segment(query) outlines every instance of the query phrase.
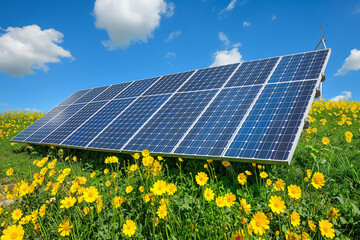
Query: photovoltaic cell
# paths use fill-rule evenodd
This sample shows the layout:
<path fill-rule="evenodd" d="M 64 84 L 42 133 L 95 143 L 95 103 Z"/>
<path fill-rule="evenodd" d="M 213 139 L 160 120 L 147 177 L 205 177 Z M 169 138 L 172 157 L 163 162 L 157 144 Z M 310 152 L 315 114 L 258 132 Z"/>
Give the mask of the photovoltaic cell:
<path fill-rule="evenodd" d="M 238 64 L 233 64 L 216 67 L 209 68 L 203 69 L 198 70 L 182 87 L 179 91 L 180 92 L 193 91 L 209 89 L 214 89 L 222 87 L 225 82 L 230 76 L 234 71 L 239 64 L 237 63 Z"/>
<path fill-rule="evenodd" d="M 287 159 L 296 136 L 297 131 L 302 130 L 298 128 L 304 120 L 304 113 L 313 94 L 317 81 L 310 81 L 290 82 L 275 84 L 270 84 L 266 85 L 244 123 L 235 137 L 225 155 L 225 157 L 231 157 L 251 159 L 262 159 L 283 160 Z"/>
<path fill-rule="evenodd" d="M 51 110 L 24 130 L 11 140 L 16 141 L 23 141 L 33 133 L 41 127 L 58 114 L 64 110 L 67 106 L 57 106 Z"/>
<path fill-rule="evenodd" d="M 222 89 L 219 94 L 184 139 L 174 152 L 179 154 L 196 155 L 219 156 L 222 152 L 251 104 L 262 86 L 253 86 L 251 87 L 242 87 L 226 89 Z"/>
<path fill-rule="evenodd" d="M 161 153 L 166 152 L 170 152 L 174 147 L 204 108 L 213 97 L 217 91 L 213 90 L 211 91 L 206 91 L 183 93 L 176 93 L 152 118 L 126 146 L 124 146 L 124 150 L 142 151 L 143 149 L 147 149 L 153 152 L 157 152 Z"/>
<path fill-rule="evenodd" d="M 126 98 L 131 97 L 135 97 L 139 96 L 149 88 L 159 77 L 156 77 L 152 78 L 134 81 L 127 89 L 115 97 L 115 99 Z"/>
<path fill-rule="evenodd" d="M 186 72 L 175 74 L 168 75 L 164 76 L 155 83 L 151 88 L 146 91 L 144 95 L 162 94 L 169 93 L 173 93 L 184 83 L 187 78 L 189 78 L 194 71 L 190 71 Z"/>
<path fill-rule="evenodd" d="M 286 56 L 282 58 L 275 71 L 269 81 L 269 83 L 281 82 L 290 81 L 310 79 L 314 79 L 318 78 L 324 65 L 324 63 L 329 52 L 329 49 L 305 53 Z"/>
<path fill-rule="evenodd" d="M 27 138 L 26 137 L 25 142 L 39 143 L 49 134 L 59 126 L 66 121 L 74 114 L 86 104 L 74 104 L 76 105 L 71 105 L 64 110 L 45 124 L 31 135 Z"/>
<path fill-rule="evenodd" d="M 44 139 L 40 142 L 45 142 L 51 144 L 59 144 L 69 135 L 79 127 L 82 123 L 88 119 L 99 109 L 107 102 L 103 101 L 100 101 L 102 102 L 93 102 L 89 103 L 72 116 L 65 122 L 61 125 L 54 131 Z"/>
<path fill-rule="evenodd" d="M 110 86 L 106 86 L 102 87 L 94 88 L 89 91 L 81 97 L 76 101 L 73 103 L 87 103 L 91 101 L 104 91 L 104 90 L 108 88 Z"/>
<path fill-rule="evenodd" d="M 77 130 L 73 132 L 73 134 L 63 142 L 60 144 L 64 145 L 82 147 L 86 147 L 90 141 L 94 139 L 106 126 L 130 104 L 136 99 L 134 98 L 128 98 L 124 99 L 115 100 L 111 101 L 93 116 Z"/>
<path fill-rule="evenodd" d="M 167 94 L 168 95 L 145 96 L 139 98 L 130 106 L 107 127 L 106 127 L 104 131 L 90 143 L 87 147 L 94 148 L 120 150 L 121 148 L 130 138 L 163 103 L 171 95 Z"/>
<path fill-rule="evenodd" d="M 108 88 L 95 98 L 93 101 L 111 100 L 112 99 L 121 92 L 127 87 L 131 84 L 131 82 L 128 82 L 124 83 L 113 85 Z"/>
<path fill-rule="evenodd" d="M 87 90 L 81 90 L 76 92 L 60 103 L 58 106 L 67 105 L 69 105 L 76 101 L 80 98 L 85 94 L 91 90 L 89 89 L 85 89 Z"/>
<path fill-rule="evenodd" d="M 235 73 L 228 82 L 225 87 L 242 86 L 259 84 L 263 84 L 274 67 L 279 58 L 271 58 L 267 59 L 259 60 L 254 61 L 244 62 Z"/>

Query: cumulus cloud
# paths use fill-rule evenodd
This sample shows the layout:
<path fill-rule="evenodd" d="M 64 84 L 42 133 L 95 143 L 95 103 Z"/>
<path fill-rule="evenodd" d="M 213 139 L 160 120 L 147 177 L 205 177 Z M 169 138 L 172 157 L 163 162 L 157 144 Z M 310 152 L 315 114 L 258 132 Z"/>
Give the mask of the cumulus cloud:
<path fill-rule="evenodd" d="M 272 21 L 275 21 L 277 17 L 278 16 L 274 15 L 272 17 Z"/>
<path fill-rule="evenodd" d="M 350 71 L 355 71 L 360 70 L 360 50 L 354 49 L 352 49 L 350 55 L 345 60 L 345 62 L 341 68 L 339 69 L 335 75 L 335 76 L 340 75 L 344 75 L 348 73 Z"/>
<path fill-rule="evenodd" d="M 330 100 L 334 101 L 345 100 L 350 98 L 352 97 L 352 93 L 349 91 L 343 91 L 341 95 L 336 96 Z"/>
<path fill-rule="evenodd" d="M 236 63 L 242 61 L 242 56 L 236 47 L 231 50 L 227 50 L 219 51 L 215 52 L 214 57 L 214 61 L 211 65 L 210 67 L 218 66 L 227 64 Z"/>
<path fill-rule="evenodd" d="M 219 36 L 219 38 L 225 45 L 229 45 L 230 43 L 229 39 L 227 37 L 223 32 L 220 32 L 218 36 Z"/>
<path fill-rule="evenodd" d="M 33 69 L 39 69 L 46 72 L 50 68 L 45 64 L 50 63 L 54 63 L 61 62 L 60 58 L 64 57 L 73 59 L 71 53 L 58 45 L 63 39 L 63 34 L 51 28 L 43 30 L 37 25 L 29 25 L 21 28 L 17 27 L 8 27 L 3 34 L 0 35 L 0 71 L 12 76 L 21 77 L 25 75 L 34 73 Z"/>
<path fill-rule="evenodd" d="M 177 37 L 181 35 L 181 31 L 174 31 L 170 33 L 167 39 L 165 39 L 165 42 L 168 42 Z"/>
<path fill-rule="evenodd" d="M 124 48 L 134 42 L 147 42 L 148 38 L 152 38 L 154 30 L 159 27 L 162 15 L 169 17 L 173 16 L 174 8 L 174 3 L 167 3 L 163 0 L 96 0 L 94 8 L 94 14 L 96 19 L 95 26 L 99 29 L 105 29 L 110 39 L 102 42 L 104 46 L 111 50 L 112 50 L 118 47 Z"/>
<path fill-rule="evenodd" d="M 251 26 L 251 23 L 246 21 L 243 21 L 243 27 L 247 27 Z"/>

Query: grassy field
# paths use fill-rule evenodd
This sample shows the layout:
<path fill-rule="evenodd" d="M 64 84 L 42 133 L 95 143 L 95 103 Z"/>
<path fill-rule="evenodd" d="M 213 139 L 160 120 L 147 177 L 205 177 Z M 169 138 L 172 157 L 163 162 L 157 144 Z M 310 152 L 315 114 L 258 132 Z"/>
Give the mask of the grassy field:
<path fill-rule="evenodd" d="M 290 166 L 280 166 L 222 162 L 209 160 L 175 159 L 156 157 L 145 151 L 134 156 L 48 147 L 11 144 L 10 139 L 42 115 L 41 113 L 18 112 L 4 112 L 0 114 L 0 204 L 0 239 L 124 239 L 128 238 L 145 239 L 359 239 L 360 233 L 360 115 L 360 103 L 355 101 L 330 102 L 321 100 L 314 103 L 309 114 L 310 127 L 303 132 Z"/>

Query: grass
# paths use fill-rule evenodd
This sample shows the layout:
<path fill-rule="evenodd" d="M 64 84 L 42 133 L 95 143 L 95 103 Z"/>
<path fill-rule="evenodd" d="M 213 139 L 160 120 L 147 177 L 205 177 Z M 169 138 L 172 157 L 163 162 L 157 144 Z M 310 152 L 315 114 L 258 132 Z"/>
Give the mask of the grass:
<path fill-rule="evenodd" d="M 51 148 L 21 144 L 10 145 L 9 139 L 42 115 L 39 113 L 17 112 L 5 112 L 0 115 L 0 185 L 13 185 L 23 179 L 35 188 L 22 193 L 20 184 L 7 191 L 3 191 L 3 198 L 9 194 L 14 196 L 14 204 L 6 207 L 0 215 L 1 231 L 22 222 L 22 228 L 26 237 L 42 239 L 61 239 L 66 232 L 63 227 L 68 223 L 73 226 L 66 237 L 74 239 L 119 239 L 131 237 L 138 239 L 148 238 L 153 239 L 226 239 L 246 237 L 246 239 L 308 239 L 307 235 L 312 239 L 356 239 L 360 234 L 360 213 L 359 209 L 360 197 L 360 116 L 360 103 L 355 101 L 328 102 L 322 100 L 314 103 L 309 114 L 310 128 L 303 132 L 290 166 L 259 165 L 232 163 L 228 166 L 226 162 L 186 159 L 167 159 L 161 160 L 147 156 L 135 156 L 116 154 L 118 163 L 105 164 L 104 160 L 114 154 L 68 149 Z M 269 229 L 264 228 L 264 234 L 258 229 L 250 235 L 252 223 L 257 216 L 257 212 L 264 214 L 269 223 L 263 222 Z M 269 199 L 273 196 L 279 196 L 285 204 L 284 212 L 277 213 L 269 206 Z M 177 189 L 174 194 L 157 192 L 155 184 L 160 181 L 174 184 Z M 53 196 L 54 187 L 44 191 L 51 180 L 53 185 L 67 168 L 71 170 Z M 310 182 L 316 172 L 320 172 L 325 178 L 325 185 L 317 190 Z M 94 202 L 87 201 L 83 191 L 91 186 L 96 187 L 99 196 Z M 334 236 L 328 235 L 319 229 L 320 222 L 326 220 L 333 225 Z M 301 188 L 301 195 L 299 199 L 289 196 L 288 185 L 295 185 Z M 63 200 L 70 196 L 76 199 L 74 206 L 61 208 Z M 286 184 L 284 191 L 275 191 L 274 184 L 280 177 Z M 49 169 L 44 169 L 53 159 L 57 159 L 54 169 L 57 173 L 49 177 Z M 238 175 L 248 170 L 252 175 L 246 177 L 246 184 L 242 185 L 238 180 Z M 15 209 L 22 209 L 23 218 L 15 223 L 12 214 Z M 194 177 L 202 171 L 208 178 L 204 186 Z M 84 177 L 88 180 L 72 193 L 70 189 L 78 184 L 78 176 Z M 34 176 L 38 180 L 40 171 L 46 171 L 42 184 L 34 185 Z M 207 188 L 214 192 L 214 200 L 206 201 L 204 193 Z M 116 207 L 114 201 L 116 196 L 126 198 L 125 202 Z M 248 214 L 241 202 L 244 198 L 252 209 Z M 299 225 L 291 217 L 295 211 L 300 217 Z M 44 204 L 46 208 L 45 216 L 36 216 L 39 212 Z M 308 220 L 312 220 L 316 226 L 315 232 L 311 230 Z M 14 174 L 7 176 L 6 171 L 10 168 L 14 168 Z M 221 201 L 224 196 L 228 206 L 222 206 Z M 259 177 L 261 172 L 266 172 L 268 176 L 264 178 Z M 25 216 L 30 216 L 30 223 L 26 223 Z M 109 169 L 109 173 L 104 173 L 104 168 Z M 307 170 L 311 170 L 311 174 L 307 177 Z M 96 177 L 89 177 L 95 171 Z M 129 185 L 134 189 L 129 192 Z M 144 187 L 143 192 L 138 189 Z M 232 194 L 236 200 L 232 201 Z"/>

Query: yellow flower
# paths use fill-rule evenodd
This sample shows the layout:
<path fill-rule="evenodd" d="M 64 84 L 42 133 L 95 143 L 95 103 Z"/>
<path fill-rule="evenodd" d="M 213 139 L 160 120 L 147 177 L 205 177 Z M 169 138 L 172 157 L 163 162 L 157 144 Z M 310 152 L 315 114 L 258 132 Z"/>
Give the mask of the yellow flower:
<path fill-rule="evenodd" d="M 183 162 L 183 159 L 182 158 L 178 158 L 179 162 Z"/>
<path fill-rule="evenodd" d="M 240 202 L 240 209 L 244 210 L 246 214 L 249 214 L 251 210 L 251 205 L 247 203 L 246 199 L 241 199 Z"/>
<path fill-rule="evenodd" d="M 203 167 L 206 169 L 208 168 L 208 165 L 206 164 L 205 163 Z"/>
<path fill-rule="evenodd" d="M 295 227 L 299 225 L 300 225 L 300 215 L 295 211 L 290 215 L 291 223 L 294 227 Z"/>
<path fill-rule="evenodd" d="M 96 172 L 92 172 L 90 176 L 92 178 L 94 178 L 96 174 Z"/>
<path fill-rule="evenodd" d="M 266 182 L 267 184 L 268 185 L 270 186 L 272 183 L 273 182 L 269 179 L 268 178 Z"/>
<path fill-rule="evenodd" d="M 22 217 L 23 213 L 21 209 L 15 209 L 12 213 L 12 217 L 14 221 L 17 221 Z"/>
<path fill-rule="evenodd" d="M 28 223 L 32 220 L 32 216 L 30 215 L 28 215 L 24 217 L 19 221 L 19 225 L 24 225 Z"/>
<path fill-rule="evenodd" d="M 157 156 L 157 159 L 160 161 L 164 160 L 162 156 Z"/>
<path fill-rule="evenodd" d="M 310 178 L 311 177 L 311 173 L 312 173 L 311 169 L 307 169 L 306 171 L 307 175 L 307 178 Z"/>
<path fill-rule="evenodd" d="M 246 238 L 246 234 L 245 234 L 244 230 L 240 229 L 235 231 L 235 235 L 232 236 L 231 240 L 245 240 Z"/>
<path fill-rule="evenodd" d="M 199 172 L 196 176 L 195 178 L 198 185 L 203 186 L 207 183 L 208 179 L 209 179 L 206 173 L 202 172 Z"/>
<path fill-rule="evenodd" d="M 46 204 L 43 204 L 40 208 L 39 213 L 40 217 L 43 217 L 45 215 L 46 211 Z"/>
<path fill-rule="evenodd" d="M 328 137 L 324 137 L 322 138 L 322 142 L 324 145 L 328 145 L 330 143 L 330 139 Z"/>
<path fill-rule="evenodd" d="M 322 173 L 316 172 L 315 172 L 312 178 L 311 184 L 317 189 L 322 188 L 324 186 L 325 182 L 324 175 Z"/>
<path fill-rule="evenodd" d="M 226 201 L 226 199 L 224 197 L 220 196 L 218 196 L 215 201 L 216 201 L 217 206 L 220 207 L 225 207 Z"/>
<path fill-rule="evenodd" d="M 353 137 L 353 134 L 349 131 L 348 130 L 345 134 L 346 140 L 349 144 L 350 143 Z"/>
<path fill-rule="evenodd" d="M 108 188 L 111 184 L 111 182 L 107 180 L 105 183 L 105 184 Z"/>
<path fill-rule="evenodd" d="M 142 151 L 142 156 L 145 157 L 149 156 L 150 154 L 149 150 L 145 149 Z"/>
<path fill-rule="evenodd" d="M 312 220 L 308 220 L 308 225 L 310 229 L 314 232 L 316 232 L 316 226 Z"/>
<path fill-rule="evenodd" d="M 122 232 L 126 235 L 130 237 L 135 234 L 135 232 L 137 228 L 135 222 L 131 220 L 126 220 L 124 224 L 123 225 Z"/>
<path fill-rule="evenodd" d="M 144 202 L 146 202 L 146 203 L 150 201 L 151 199 L 153 202 L 154 198 L 154 195 L 151 193 L 149 193 L 145 195 L 144 198 Z"/>
<path fill-rule="evenodd" d="M 134 159 L 138 160 L 140 158 L 140 154 L 138 153 L 136 153 L 133 155 Z"/>
<path fill-rule="evenodd" d="M 255 234 L 263 235 L 269 227 L 269 225 L 270 221 L 268 220 L 266 215 L 263 212 L 257 211 L 253 216 L 252 220 L 250 222 L 252 228 Z"/>
<path fill-rule="evenodd" d="M 173 195 L 177 190 L 177 188 L 175 184 L 171 183 L 167 185 L 167 194 L 169 195 Z"/>
<path fill-rule="evenodd" d="M 49 177 L 53 176 L 56 172 L 53 168 L 49 173 Z"/>
<path fill-rule="evenodd" d="M 212 159 L 208 159 L 207 161 L 208 163 L 212 163 L 213 160 Z"/>
<path fill-rule="evenodd" d="M 214 191 L 210 188 L 206 188 L 204 191 L 204 196 L 207 201 L 212 201 L 214 198 Z"/>
<path fill-rule="evenodd" d="M 55 159 L 51 162 L 47 164 L 49 165 L 47 165 L 49 169 L 53 169 L 54 168 L 57 161 L 57 159 Z"/>
<path fill-rule="evenodd" d="M 333 207 L 333 208 L 330 209 L 327 214 L 327 218 L 328 218 L 332 221 L 336 221 L 339 216 L 340 216 L 339 211 L 339 210 Z"/>
<path fill-rule="evenodd" d="M 131 186 L 127 186 L 125 191 L 127 192 L 125 193 L 129 193 L 133 191 L 133 187 Z"/>
<path fill-rule="evenodd" d="M 136 164 L 132 164 L 130 167 L 130 171 L 134 172 L 138 169 L 138 165 Z"/>
<path fill-rule="evenodd" d="M 102 197 L 100 194 L 99 196 L 96 200 L 96 208 L 98 213 L 100 213 L 102 210 L 103 204 Z"/>
<path fill-rule="evenodd" d="M 123 203 L 126 201 L 126 198 L 122 196 L 115 196 L 113 200 L 113 205 L 115 208 L 119 208 L 122 204 Z"/>
<path fill-rule="evenodd" d="M 263 178 L 267 178 L 268 176 L 268 174 L 264 171 L 260 173 L 260 177 Z"/>
<path fill-rule="evenodd" d="M 3 235 L 1 236 L 1 240 L 12 240 L 10 239 L 17 240 L 22 240 L 24 235 L 24 231 L 22 226 L 20 225 L 12 225 L 3 230 Z"/>
<path fill-rule="evenodd" d="M 105 159 L 105 164 L 118 163 L 118 158 L 115 156 L 110 156 Z"/>
<path fill-rule="evenodd" d="M 283 202 L 280 196 L 273 195 L 275 196 L 271 196 L 270 200 L 269 198 L 269 202 L 270 202 L 268 206 L 270 207 L 272 211 L 278 214 L 283 213 L 286 208 L 284 200 Z"/>
<path fill-rule="evenodd" d="M 230 208 L 231 207 L 235 204 L 236 198 L 236 196 L 232 193 L 226 193 L 224 197 L 226 201 L 225 200 L 225 205 Z"/>
<path fill-rule="evenodd" d="M 275 190 L 277 191 L 281 191 L 281 190 L 283 191 L 285 186 L 285 182 L 281 179 L 277 179 L 277 180 L 274 184 L 274 186 L 273 184 Z"/>
<path fill-rule="evenodd" d="M 59 207 L 62 208 L 67 208 L 67 209 L 73 206 L 74 206 L 75 202 L 76 202 L 76 198 L 72 197 L 65 197 L 65 199 L 60 201 L 61 204 L 63 204 Z"/>
<path fill-rule="evenodd" d="M 73 228 L 73 225 L 70 224 L 70 220 L 68 218 L 67 220 L 63 220 L 61 224 L 60 222 L 60 228 L 59 226 L 58 232 L 59 232 L 61 236 L 66 237 L 64 236 L 69 236 L 71 232 L 71 228 Z"/>
<path fill-rule="evenodd" d="M 157 211 L 157 215 L 158 215 L 160 219 L 164 219 L 167 215 L 167 210 L 166 205 L 162 205 L 164 204 L 160 205 Z"/>
<path fill-rule="evenodd" d="M 162 180 L 159 180 L 154 183 L 153 188 L 150 189 L 152 193 L 153 192 L 156 195 L 164 195 L 162 194 L 166 193 L 167 189 L 167 184 L 166 182 Z"/>
<path fill-rule="evenodd" d="M 77 157 L 76 156 L 72 156 L 74 157 L 72 158 L 75 163 L 77 161 Z"/>
<path fill-rule="evenodd" d="M 331 223 L 327 220 L 323 220 L 319 221 L 319 228 L 321 232 L 322 236 L 329 237 L 327 238 L 333 239 L 335 235 L 335 230 L 333 228 L 333 224 Z"/>
<path fill-rule="evenodd" d="M 144 157 L 143 157 L 142 161 L 144 166 L 151 166 L 153 164 L 154 160 L 155 159 L 151 156 L 146 156 Z"/>
<path fill-rule="evenodd" d="M 77 176 L 75 180 L 81 185 L 84 185 L 86 183 L 87 179 L 85 177 L 79 176 L 78 178 Z"/>
<path fill-rule="evenodd" d="M 288 194 L 290 197 L 291 198 L 299 199 L 301 196 L 301 192 L 302 194 L 301 188 L 296 185 L 291 185 L 289 186 L 288 187 Z"/>
<path fill-rule="evenodd" d="M 228 167 L 230 164 L 230 162 L 228 161 L 222 161 L 222 165 L 226 167 Z"/>
<path fill-rule="evenodd" d="M 8 170 L 7 168 L 6 174 L 7 176 L 11 176 L 13 174 L 14 170 L 13 168 L 9 168 Z"/>
<path fill-rule="evenodd" d="M 89 207 L 84 207 L 83 210 L 85 217 L 89 212 L 90 211 Z"/>
<path fill-rule="evenodd" d="M 139 189 L 140 192 L 144 192 L 145 189 L 144 186 L 140 186 Z"/>
<path fill-rule="evenodd" d="M 95 201 L 98 197 L 99 196 L 98 191 L 94 186 L 92 186 L 90 187 L 85 189 L 83 196 L 84 194 L 84 200 L 87 202 L 91 203 Z"/>
<path fill-rule="evenodd" d="M 245 174 L 249 176 L 253 174 L 249 171 L 247 170 L 246 169 Z"/>
<path fill-rule="evenodd" d="M 239 183 L 239 184 L 243 185 L 246 184 L 247 180 L 247 178 L 245 174 L 244 173 L 240 173 L 237 177 L 237 179 Z"/>
<path fill-rule="evenodd" d="M 110 170 L 106 169 L 104 170 L 104 174 L 106 174 L 110 172 L 108 171 Z"/>

